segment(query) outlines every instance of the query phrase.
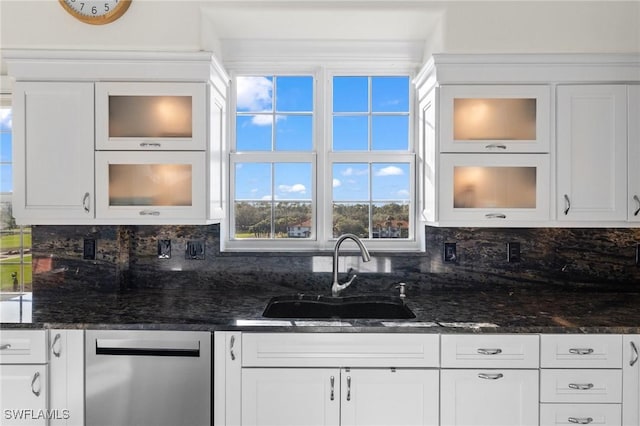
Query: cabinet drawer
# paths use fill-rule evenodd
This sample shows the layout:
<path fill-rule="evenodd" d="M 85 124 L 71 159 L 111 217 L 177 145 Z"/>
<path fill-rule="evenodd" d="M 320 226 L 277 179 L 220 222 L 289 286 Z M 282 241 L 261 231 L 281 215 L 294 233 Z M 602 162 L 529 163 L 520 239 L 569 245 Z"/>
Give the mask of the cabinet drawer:
<path fill-rule="evenodd" d="M 541 402 L 589 403 L 620 403 L 622 395 L 622 370 L 543 370 L 541 372 Z"/>
<path fill-rule="evenodd" d="M 242 367 L 279 366 L 296 367 L 439 367 L 439 336 L 434 334 L 378 334 L 326 333 L 246 333 L 242 339 Z"/>
<path fill-rule="evenodd" d="M 444 368 L 538 368 L 539 362 L 539 339 L 537 335 L 442 335 L 441 339 L 442 351 L 441 363 Z"/>
<path fill-rule="evenodd" d="M 546 368 L 622 368 L 622 336 L 618 335 L 541 335 L 541 367 Z"/>
<path fill-rule="evenodd" d="M 0 332 L 0 364 L 43 364 L 47 362 L 47 335 L 46 330 L 4 330 Z"/>
<path fill-rule="evenodd" d="M 617 404 L 541 404 L 540 413 L 540 425 L 545 426 L 587 424 L 592 425 L 621 426 L 621 405 Z"/>

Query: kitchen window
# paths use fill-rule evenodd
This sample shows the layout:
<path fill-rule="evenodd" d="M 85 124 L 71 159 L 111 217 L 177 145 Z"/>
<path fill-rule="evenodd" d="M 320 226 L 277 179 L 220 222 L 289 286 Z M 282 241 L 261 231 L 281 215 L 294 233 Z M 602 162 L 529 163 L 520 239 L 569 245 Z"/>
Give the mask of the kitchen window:
<path fill-rule="evenodd" d="M 230 216 L 225 248 L 233 250 L 322 250 L 332 248 L 336 238 L 345 233 L 352 233 L 367 241 L 371 249 L 407 251 L 417 250 L 415 203 L 415 157 L 412 139 L 412 100 L 409 75 L 388 74 L 373 75 L 334 73 L 323 71 L 292 74 L 237 74 L 232 83 L 233 115 L 230 163 Z"/>
<path fill-rule="evenodd" d="M 31 227 L 17 226 L 12 214 L 12 195 L 13 191 L 12 166 L 12 113 L 9 95 L 0 95 L 0 294 L 4 295 L 0 299 L 4 300 L 6 295 L 31 291 L 32 276 L 31 247 Z"/>

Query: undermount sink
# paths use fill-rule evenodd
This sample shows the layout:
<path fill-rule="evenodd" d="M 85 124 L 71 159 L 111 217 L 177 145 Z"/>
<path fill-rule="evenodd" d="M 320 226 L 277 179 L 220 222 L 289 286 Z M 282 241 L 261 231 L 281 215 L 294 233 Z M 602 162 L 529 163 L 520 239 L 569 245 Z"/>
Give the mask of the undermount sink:
<path fill-rule="evenodd" d="M 415 314 L 408 307 L 400 297 L 394 296 L 357 296 L 335 297 L 298 294 L 272 297 L 262 315 L 267 318 L 304 318 L 325 319 L 329 318 L 348 319 L 408 319 L 415 318 Z"/>

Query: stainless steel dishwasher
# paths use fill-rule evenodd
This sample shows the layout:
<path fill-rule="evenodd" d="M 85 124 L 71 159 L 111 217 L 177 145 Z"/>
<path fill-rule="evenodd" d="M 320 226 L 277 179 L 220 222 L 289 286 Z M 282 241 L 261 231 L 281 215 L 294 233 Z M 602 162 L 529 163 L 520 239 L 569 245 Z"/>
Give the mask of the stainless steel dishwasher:
<path fill-rule="evenodd" d="M 119 330 L 86 330 L 86 425 L 91 426 L 209 426 L 211 422 L 211 332 L 175 331 Z"/>

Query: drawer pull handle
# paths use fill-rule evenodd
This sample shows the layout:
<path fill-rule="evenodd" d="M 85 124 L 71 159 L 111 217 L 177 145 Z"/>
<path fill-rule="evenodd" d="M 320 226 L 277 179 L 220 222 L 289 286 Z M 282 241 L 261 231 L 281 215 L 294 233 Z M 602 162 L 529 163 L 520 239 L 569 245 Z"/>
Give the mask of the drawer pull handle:
<path fill-rule="evenodd" d="M 235 361 L 236 357 L 234 350 L 235 339 L 235 335 L 232 335 L 230 339 L 230 348 L 229 346 L 230 357 L 232 361 Z"/>
<path fill-rule="evenodd" d="M 149 210 L 143 210 L 139 212 L 139 215 L 144 216 L 159 216 L 160 214 L 160 212 L 159 211 Z"/>
<path fill-rule="evenodd" d="M 568 215 L 569 212 L 571 208 L 571 202 L 569 196 L 566 194 L 564 194 L 565 205 L 564 214 L 564 215 Z"/>
<path fill-rule="evenodd" d="M 490 219 L 506 219 L 506 215 L 502 213 L 487 213 L 489 214 L 485 214 L 485 218 Z"/>
<path fill-rule="evenodd" d="M 581 384 L 571 383 L 567 386 L 571 389 L 578 390 L 589 390 L 593 388 L 595 386 L 591 383 L 585 384 Z"/>
<path fill-rule="evenodd" d="M 502 349 L 496 348 L 491 349 L 483 348 L 479 348 L 478 350 L 477 348 L 477 353 L 484 355 L 497 355 L 502 353 Z"/>
<path fill-rule="evenodd" d="M 587 418 L 583 418 L 569 417 L 568 419 L 569 423 L 576 424 L 589 424 L 593 422 L 593 418 L 589 417 Z"/>
<path fill-rule="evenodd" d="M 638 361 L 639 357 L 639 353 L 638 348 L 635 343 L 636 342 L 631 341 L 630 343 L 632 351 L 633 351 L 632 356 L 632 357 L 629 364 L 630 366 L 634 366 Z"/>
<path fill-rule="evenodd" d="M 335 380 L 335 378 L 336 377 L 332 376 L 330 378 L 330 400 L 333 401 L 334 399 Z"/>
<path fill-rule="evenodd" d="M 141 148 L 142 147 L 156 147 L 160 148 L 161 146 L 161 144 L 159 143 L 151 143 L 143 142 L 139 144 Z"/>
<path fill-rule="evenodd" d="M 83 197 L 82 204 L 83 204 L 83 208 L 86 213 L 89 213 L 91 210 L 91 206 L 90 193 L 88 192 L 86 192 Z"/>
<path fill-rule="evenodd" d="M 490 144 L 485 146 L 486 149 L 501 149 L 506 150 L 507 148 L 507 146 L 503 144 Z"/>
<path fill-rule="evenodd" d="M 633 199 L 636 203 L 638 207 L 637 208 L 634 212 L 633 215 L 637 217 L 640 212 L 640 198 L 637 196 L 639 195 L 635 195 L 634 194 Z"/>
<path fill-rule="evenodd" d="M 41 372 L 36 372 L 33 377 L 31 384 L 31 389 L 33 394 L 37 397 L 39 397 L 41 392 L 40 373 Z M 37 381 L 38 385 L 38 387 L 36 390 L 35 385 Z"/>
<path fill-rule="evenodd" d="M 61 334 L 57 333 L 51 345 L 52 352 L 58 359 L 61 355 L 61 342 L 60 344 Z M 57 348 L 56 349 L 56 344 L 58 344 Z"/>
<path fill-rule="evenodd" d="M 4 350 L 9 349 L 11 348 L 11 344 L 7 343 L 8 344 L 4 344 L 0 345 L 0 350 Z"/>
<path fill-rule="evenodd" d="M 594 353 L 594 349 L 590 348 L 570 348 L 569 351 L 570 354 L 579 355 L 589 355 Z"/>
<path fill-rule="evenodd" d="M 351 377 L 349 376 L 348 375 L 346 379 L 347 381 L 347 391 L 346 400 L 349 401 L 351 400 Z"/>
<path fill-rule="evenodd" d="M 492 380 L 496 380 L 504 377 L 503 373 L 493 374 L 480 373 L 479 372 L 478 377 L 482 379 Z"/>

